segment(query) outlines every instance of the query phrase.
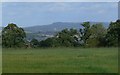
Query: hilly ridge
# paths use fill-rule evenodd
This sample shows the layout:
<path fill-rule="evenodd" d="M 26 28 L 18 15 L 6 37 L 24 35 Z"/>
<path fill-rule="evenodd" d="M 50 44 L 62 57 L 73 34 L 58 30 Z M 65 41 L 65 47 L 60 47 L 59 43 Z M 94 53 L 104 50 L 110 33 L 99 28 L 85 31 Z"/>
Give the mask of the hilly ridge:
<path fill-rule="evenodd" d="M 80 23 L 74 23 L 60 22 L 56 22 L 51 24 L 45 25 L 41 25 L 29 27 L 25 27 L 25 29 L 24 27 L 25 31 L 36 32 L 40 32 L 38 31 L 42 32 L 55 31 L 61 31 L 63 29 L 68 28 L 68 29 L 72 28 L 76 28 L 76 29 L 80 28 Z"/>
<path fill-rule="evenodd" d="M 45 25 L 40 25 L 28 27 L 23 28 L 26 30 L 24 31 L 33 32 L 31 33 L 36 32 L 49 32 L 60 31 L 66 28 L 71 29 L 69 28 L 73 28 L 78 29 L 82 27 L 82 25 L 81 27 L 82 22 L 78 23 L 70 22 L 56 22 L 51 24 Z M 109 23 L 107 22 L 89 22 L 92 24 L 101 23 L 106 27 L 108 27 Z"/>
<path fill-rule="evenodd" d="M 43 40 L 53 36 L 58 32 L 66 28 L 71 29 L 69 28 L 73 28 L 78 30 L 83 27 L 80 25 L 84 22 L 77 23 L 71 22 L 56 22 L 51 24 L 45 25 L 41 25 L 29 27 L 25 27 L 24 30 L 25 30 L 27 35 L 27 39 L 30 40 L 34 38 L 39 40 Z M 109 23 L 105 22 L 90 22 L 91 26 L 92 24 L 101 23 L 105 26 L 103 27 L 108 27 L 109 25 Z"/>

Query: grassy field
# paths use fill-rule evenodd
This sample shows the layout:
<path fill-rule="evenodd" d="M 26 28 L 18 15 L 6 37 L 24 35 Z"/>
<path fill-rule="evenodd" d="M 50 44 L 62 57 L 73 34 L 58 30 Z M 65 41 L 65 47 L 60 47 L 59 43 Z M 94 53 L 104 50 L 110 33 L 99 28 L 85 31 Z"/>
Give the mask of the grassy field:
<path fill-rule="evenodd" d="M 116 48 L 90 48 L 86 49 L 78 48 L 49 48 L 47 49 L 26 49 L 22 50 L 18 49 L 3 49 L 3 68 L 3 73 L 72 73 L 70 72 L 75 73 L 117 73 L 118 71 L 118 49 Z"/>
<path fill-rule="evenodd" d="M 0 75 L 2 72 L 2 47 L 0 45 Z"/>

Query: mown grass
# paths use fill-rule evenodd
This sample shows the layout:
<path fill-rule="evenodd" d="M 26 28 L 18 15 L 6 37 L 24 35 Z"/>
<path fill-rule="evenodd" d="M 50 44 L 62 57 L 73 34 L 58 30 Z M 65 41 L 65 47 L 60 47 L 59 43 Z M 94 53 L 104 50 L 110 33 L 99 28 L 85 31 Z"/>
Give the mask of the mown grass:
<path fill-rule="evenodd" d="M 2 74 L 2 48 L 0 44 L 0 74 Z"/>
<path fill-rule="evenodd" d="M 46 49 L 3 49 L 3 68 L 2 66 L 3 73 L 117 73 L 118 71 L 118 49 L 116 48 L 85 48 L 87 49 L 79 48 L 50 48 Z"/>

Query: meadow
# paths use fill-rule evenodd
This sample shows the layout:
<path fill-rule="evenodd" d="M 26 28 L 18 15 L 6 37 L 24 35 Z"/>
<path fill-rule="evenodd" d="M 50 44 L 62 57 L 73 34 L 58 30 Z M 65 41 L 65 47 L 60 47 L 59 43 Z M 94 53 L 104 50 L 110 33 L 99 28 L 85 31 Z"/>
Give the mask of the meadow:
<path fill-rule="evenodd" d="M 41 48 L 39 49 L 3 49 L 3 53 L 2 59 L 3 57 L 2 71 L 4 73 L 117 73 L 118 71 L 118 48 L 45 48 Z"/>
<path fill-rule="evenodd" d="M 2 72 L 2 48 L 0 44 L 0 75 Z"/>

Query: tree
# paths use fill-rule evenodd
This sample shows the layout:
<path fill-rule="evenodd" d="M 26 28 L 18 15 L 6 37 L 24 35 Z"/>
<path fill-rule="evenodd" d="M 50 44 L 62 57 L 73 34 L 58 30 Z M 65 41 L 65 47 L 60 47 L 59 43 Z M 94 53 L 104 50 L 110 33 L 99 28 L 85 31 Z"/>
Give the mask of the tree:
<path fill-rule="evenodd" d="M 119 43 L 120 39 L 120 20 L 115 21 L 117 22 L 111 22 L 109 28 L 107 29 L 107 33 L 106 38 L 108 47 L 109 46 L 113 46 L 117 47 L 119 45 L 120 47 Z"/>
<path fill-rule="evenodd" d="M 18 27 L 16 24 L 10 23 L 12 24 L 7 24 L 9 25 L 5 27 L 2 31 L 2 46 L 5 47 L 11 48 L 12 47 L 23 47 L 25 44 L 25 39 L 26 35 L 23 29 Z"/>
<path fill-rule="evenodd" d="M 104 46 L 105 42 L 105 40 L 106 30 L 101 23 L 90 25 L 90 23 L 89 22 L 85 22 L 82 24 L 80 24 L 84 27 L 80 29 L 81 43 L 83 41 L 82 45 L 85 47 L 95 47 Z"/>
<path fill-rule="evenodd" d="M 40 41 L 40 47 L 54 47 L 54 38 L 48 38 L 45 40 Z"/>
<path fill-rule="evenodd" d="M 40 42 L 40 46 L 43 47 L 62 47 L 60 46 L 65 47 L 70 47 L 79 46 L 78 40 L 79 42 L 78 38 L 79 40 L 79 34 L 77 30 L 75 29 L 63 29 L 62 31 L 57 33 L 55 36 L 56 37 L 49 38 L 45 40 L 43 40 Z"/>
<path fill-rule="evenodd" d="M 91 22 L 85 22 L 82 24 L 80 24 L 84 27 L 80 29 L 81 42 L 82 41 L 83 42 L 82 45 L 85 46 L 87 45 L 87 40 L 90 36 L 91 35 L 90 30 L 90 26 L 91 28 L 90 23 Z"/>
<path fill-rule="evenodd" d="M 31 47 L 35 48 L 39 47 L 39 41 L 36 39 L 32 39 L 30 43 L 31 45 Z"/>
<path fill-rule="evenodd" d="M 99 23 L 97 24 L 93 24 L 90 29 L 90 31 L 89 31 L 91 35 L 89 37 L 86 41 L 87 46 L 90 47 L 96 47 L 105 46 L 106 41 L 105 40 L 105 36 L 107 32 L 103 25 Z"/>
<path fill-rule="evenodd" d="M 68 47 L 77 46 L 78 44 L 79 34 L 77 30 L 75 29 L 64 29 L 56 35 L 57 37 L 58 43 L 62 46 Z"/>

